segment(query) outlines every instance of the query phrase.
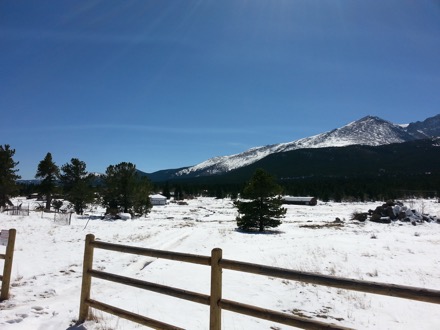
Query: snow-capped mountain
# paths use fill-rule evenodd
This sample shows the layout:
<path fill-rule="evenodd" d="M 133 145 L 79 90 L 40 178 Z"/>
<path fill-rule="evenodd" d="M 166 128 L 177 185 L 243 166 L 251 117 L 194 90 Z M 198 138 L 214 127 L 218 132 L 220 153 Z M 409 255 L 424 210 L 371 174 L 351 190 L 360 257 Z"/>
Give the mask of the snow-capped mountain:
<path fill-rule="evenodd" d="M 286 143 L 276 144 L 252 148 L 242 153 L 227 156 L 215 157 L 207 160 L 197 165 L 180 170 L 174 175 L 178 177 L 189 176 L 204 176 L 223 173 L 251 164 L 271 154 L 307 148 L 341 147 L 351 145 L 365 145 L 376 146 L 394 143 L 400 143 L 417 139 L 428 137 L 428 133 L 420 134 L 426 131 L 426 126 L 419 122 L 403 126 L 394 124 L 390 122 L 374 116 L 368 116 L 337 129 L 313 136 Z M 430 119 L 429 124 L 431 128 L 428 132 L 437 132 L 440 128 L 440 115 Z"/>
<path fill-rule="evenodd" d="M 436 136 L 440 136 L 440 115 L 436 115 L 438 116 L 431 117 L 421 122 L 419 121 L 410 124 L 404 129 L 410 134 L 419 138 L 427 138 Z"/>

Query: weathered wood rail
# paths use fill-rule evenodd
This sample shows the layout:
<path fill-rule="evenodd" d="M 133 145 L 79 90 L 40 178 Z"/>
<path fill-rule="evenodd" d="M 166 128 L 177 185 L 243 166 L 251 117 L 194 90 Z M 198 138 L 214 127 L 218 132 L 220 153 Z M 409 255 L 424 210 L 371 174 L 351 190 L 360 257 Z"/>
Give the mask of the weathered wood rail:
<path fill-rule="evenodd" d="M 94 235 L 90 234 L 86 236 L 81 297 L 78 324 L 85 322 L 89 314 L 89 308 L 94 308 L 137 323 L 157 329 L 181 329 L 181 328 L 109 305 L 91 298 L 90 293 L 92 278 L 97 278 L 163 294 L 210 306 L 210 313 L 209 330 L 221 330 L 221 311 L 226 310 L 287 325 L 305 329 L 349 329 L 343 326 L 307 319 L 288 314 L 228 300 L 222 298 L 222 270 L 225 269 L 273 277 L 338 288 L 413 300 L 430 303 L 440 304 L 440 291 L 414 287 L 355 280 L 267 266 L 224 259 L 222 257 L 222 250 L 217 248 L 213 249 L 210 257 L 190 254 L 128 246 L 99 241 L 95 241 Z M 93 259 L 94 249 L 100 249 L 165 259 L 209 266 L 211 267 L 211 284 L 210 295 L 193 292 L 118 275 L 93 269 Z"/>
<path fill-rule="evenodd" d="M 15 229 L 10 229 L 8 230 L 1 230 L 0 239 L 0 245 L 6 245 L 6 250 L 5 254 L 0 254 L 0 259 L 4 259 L 4 263 L 3 272 L 0 276 L 1 283 L 0 301 L 6 300 L 9 298 L 10 278 L 11 280 L 12 264 L 13 260 L 16 231 Z"/>

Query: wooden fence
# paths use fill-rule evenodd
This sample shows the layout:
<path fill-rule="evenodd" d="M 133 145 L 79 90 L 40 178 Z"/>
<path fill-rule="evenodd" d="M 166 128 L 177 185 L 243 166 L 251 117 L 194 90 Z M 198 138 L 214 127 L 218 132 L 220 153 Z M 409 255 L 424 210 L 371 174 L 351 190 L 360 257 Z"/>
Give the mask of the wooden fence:
<path fill-rule="evenodd" d="M 0 279 L 2 283 L 1 287 L 0 298 L 0 302 L 9 298 L 9 292 L 11 275 L 13 258 L 15 241 L 16 233 L 16 229 L 11 229 L 9 230 L 1 230 L 0 237 L 0 245 L 6 245 L 6 250 L 5 254 L 0 254 L 0 259 L 4 259 L 4 263 L 3 272 L 1 276 L 0 274 Z"/>
<path fill-rule="evenodd" d="M 22 207 L 22 204 L 15 206 L 10 206 L 6 208 L 3 209 L 2 212 L 6 212 L 6 214 L 14 216 L 29 216 L 30 212 L 30 208 L 29 203 L 26 209 L 26 207 Z"/>
<path fill-rule="evenodd" d="M 84 323 L 88 316 L 90 307 L 157 329 L 181 329 L 181 328 L 109 305 L 91 298 L 90 294 L 92 277 L 155 292 L 210 306 L 209 330 L 221 330 L 221 311 L 226 310 L 287 325 L 305 329 L 349 329 L 342 326 L 316 321 L 229 300 L 222 299 L 222 269 L 226 269 L 261 275 L 350 290 L 408 299 L 431 303 L 440 304 L 440 291 L 413 287 L 356 280 L 316 274 L 224 259 L 222 257 L 222 250 L 217 248 L 212 250 L 211 257 L 128 246 L 99 241 L 95 241 L 94 235 L 90 234 L 86 236 L 84 257 L 82 286 L 78 324 Z M 93 256 L 95 248 L 100 249 L 178 261 L 209 266 L 211 267 L 211 284 L 210 295 L 203 294 L 180 289 L 122 276 L 93 269 Z"/>

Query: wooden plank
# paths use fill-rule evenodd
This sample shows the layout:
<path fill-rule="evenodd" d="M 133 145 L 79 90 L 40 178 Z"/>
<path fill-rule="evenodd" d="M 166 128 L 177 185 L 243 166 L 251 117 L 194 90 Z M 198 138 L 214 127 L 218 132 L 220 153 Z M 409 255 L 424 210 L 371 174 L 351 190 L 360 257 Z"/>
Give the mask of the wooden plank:
<path fill-rule="evenodd" d="M 95 237 L 93 234 L 88 234 L 86 237 L 85 244 L 83 266 L 83 273 L 81 291 L 80 303 L 79 316 L 78 323 L 83 323 L 87 319 L 89 312 L 89 307 L 86 301 L 90 298 L 91 282 L 92 278 L 89 272 L 93 266 L 93 257 L 94 251 L 93 247 L 91 243 L 94 241 Z"/>
<path fill-rule="evenodd" d="M 415 287 L 356 280 L 332 276 L 322 275 L 306 272 L 290 270 L 274 267 L 260 265 L 224 259 L 220 260 L 220 266 L 226 269 L 274 277 L 281 278 L 309 283 L 350 290 L 395 297 L 419 301 L 440 304 L 440 291 Z"/>
<path fill-rule="evenodd" d="M 161 322 L 144 316 L 127 311 L 92 299 L 88 299 L 86 302 L 89 306 L 122 318 L 135 322 L 142 325 L 150 327 L 155 329 L 176 330 L 184 330 L 178 327 Z"/>
<path fill-rule="evenodd" d="M 210 305 L 210 330 L 221 330 L 221 309 L 219 303 L 222 297 L 222 270 L 218 262 L 222 259 L 222 250 L 218 248 L 214 248 L 211 253 L 211 282 Z"/>
<path fill-rule="evenodd" d="M 9 298 L 10 281 L 11 277 L 13 259 L 16 233 L 16 229 L 10 229 L 8 232 L 8 242 L 6 248 L 5 258 L 3 272 L 1 289 L 0 298 L 0 302 Z"/>
<path fill-rule="evenodd" d="M 339 329 L 341 330 L 350 328 L 339 326 L 334 324 L 326 323 L 321 322 L 299 317 L 292 315 L 271 310 L 265 309 L 228 300 L 224 300 L 222 299 L 219 303 L 220 307 L 223 309 L 242 314 L 279 323 L 304 329 Z"/>
<path fill-rule="evenodd" d="M 101 249 L 133 254 L 152 257 L 172 260 L 209 266 L 211 263 L 211 257 L 183 253 L 150 249 L 145 248 L 122 245 L 104 242 L 99 241 L 95 241 L 91 243 L 93 247 Z"/>
<path fill-rule="evenodd" d="M 114 274 L 96 270 L 90 270 L 89 273 L 92 277 L 110 281 L 146 290 L 163 294 L 186 300 L 206 305 L 210 304 L 209 296 L 202 294 L 185 290 L 175 288 L 132 278 Z"/>

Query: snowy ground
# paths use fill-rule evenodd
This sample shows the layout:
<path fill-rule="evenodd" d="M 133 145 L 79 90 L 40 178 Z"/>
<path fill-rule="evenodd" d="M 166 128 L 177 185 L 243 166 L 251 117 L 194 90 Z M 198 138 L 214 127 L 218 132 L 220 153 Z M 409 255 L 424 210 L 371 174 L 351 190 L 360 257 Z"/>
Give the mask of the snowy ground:
<path fill-rule="evenodd" d="M 49 330 L 80 329 L 97 330 L 120 329 L 129 330 L 143 327 L 98 311 L 93 312 L 96 320 L 86 322 L 83 326 L 72 327 L 78 315 L 85 234 L 92 233 L 100 240 L 123 244 L 209 256 L 212 248 L 222 247 L 224 258 L 357 279 L 414 286 L 440 290 L 440 224 L 426 223 L 415 226 L 407 223 L 379 224 L 370 222 L 358 224 L 348 220 L 354 211 L 363 212 L 382 203 L 318 203 L 316 207 L 300 206 L 288 206 L 287 216 L 282 225 L 270 234 L 246 234 L 236 231 L 235 219 L 236 213 L 231 201 L 201 198 L 188 201 L 188 205 L 172 204 L 154 207 L 146 219 L 107 221 L 74 215 L 70 226 L 55 224 L 52 215 L 34 212 L 28 217 L 0 214 L 0 229 L 17 228 L 17 236 L 12 276 L 11 299 L 0 303 L 0 329 L 34 329 Z M 224 289 L 223 298 L 359 329 L 440 329 L 440 305 L 341 290 L 225 270 L 223 274 Z M 171 324 L 189 329 L 208 329 L 209 307 L 157 294 L 93 279 L 92 298 Z M 209 295 L 209 267 L 106 251 L 95 250 L 94 268 Z M 289 327 L 224 311 L 222 321 L 224 329 L 288 329 Z M 410 201 L 412 207 L 440 217 L 440 204 L 433 200 Z M 342 227 L 331 226 L 336 217 L 345 221 Z M 29 202 L 23 199 L 23 207 Z"/>

